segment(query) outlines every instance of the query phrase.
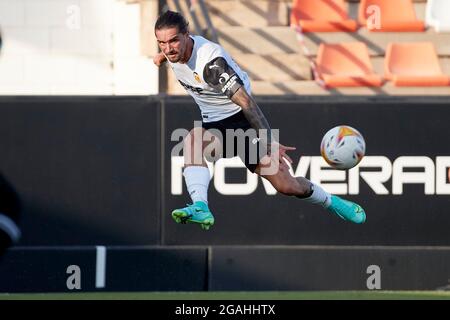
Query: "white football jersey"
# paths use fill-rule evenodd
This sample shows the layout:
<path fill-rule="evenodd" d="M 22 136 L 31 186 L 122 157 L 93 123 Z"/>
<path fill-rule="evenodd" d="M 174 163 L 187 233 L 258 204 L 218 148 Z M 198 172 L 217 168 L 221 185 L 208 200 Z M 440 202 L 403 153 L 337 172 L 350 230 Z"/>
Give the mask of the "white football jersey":
<path fill-rule="evenodd" d="M 240 68 L 230 56 L 220 45 L 210 41 L 200 36 L 189 36 L 194 40 L 194 44 L 192 54 L 188 62 L 184 64 L 180 63 L 172 63 L 168 61 L 175 74 L 176 78 L 180 83 L 195 100 L 201 111 L 203 122 L 212 122 L 221 120 L 233 115 L 240 111 L 241 107 L 231 101 L 230 98 L 242 85 L 250 95 L 250 82 L 247 74 L 243 71 Z"/>

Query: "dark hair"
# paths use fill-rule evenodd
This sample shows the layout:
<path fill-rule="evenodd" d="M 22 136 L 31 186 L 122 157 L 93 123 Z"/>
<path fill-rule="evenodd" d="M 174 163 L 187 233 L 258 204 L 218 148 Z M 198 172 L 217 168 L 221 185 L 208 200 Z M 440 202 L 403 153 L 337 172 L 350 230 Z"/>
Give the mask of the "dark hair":
<path fill-rule="evenodd" d="M 179 32 L 184 34 L 188 32 L 189 28 L 189 23 L 180 13 L 168 10 L 169 11 L 167 11 L 160 15 L 155 24 L 155 30 L 158 30 L 166 28 L 177 27 Z"/>

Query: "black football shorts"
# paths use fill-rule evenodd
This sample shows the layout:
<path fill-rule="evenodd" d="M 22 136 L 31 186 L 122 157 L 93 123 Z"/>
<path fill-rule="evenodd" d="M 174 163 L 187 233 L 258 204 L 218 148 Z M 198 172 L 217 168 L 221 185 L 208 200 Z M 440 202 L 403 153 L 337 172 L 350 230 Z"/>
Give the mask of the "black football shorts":
<path fill-rule="evenodd" d="M 220 131 L 221 135 L 220 139 L 222 144 L 223 158 L 229 158 L 239 156 L 245 165 L 251 172 L 255 172 L 256 168 L 264 154 L 265 153 L 260 154 L 261 144 L 260 146 L 260 141 L 256 134 L 257 133 L 252 127 L 242 111 L 239 112 L 225 119 L 213 122 L 202 123 L 202 127 L 207 130 L 214 129 Z M 231 138 L 233 143 L 233 148 L 226 146 L 230 146 Z M 226 129 L 230 129 L 228 134 Z M 230 130 L 234 133 L 230 135 Z"/>

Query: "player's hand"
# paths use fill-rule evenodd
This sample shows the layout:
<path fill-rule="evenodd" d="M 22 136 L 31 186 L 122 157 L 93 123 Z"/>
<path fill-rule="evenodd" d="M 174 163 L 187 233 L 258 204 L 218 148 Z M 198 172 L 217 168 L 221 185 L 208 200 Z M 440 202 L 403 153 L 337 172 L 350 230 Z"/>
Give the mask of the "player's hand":
<path fill-rule="evenodd" d="M 293 162 L 293 160 L 287 155 L 287 151 L 297 150 L 295 149 L 297 148 L 293 147 L 285 146 L 277 142 L 272 142 L 271 145 L 271 152 L 273 155 L 273 152 L 277 152 L 277 148 L 278 150 L 278 159 L 280 163 L 283 163 L 284 159 L 288 161 L 291 165 Z"/>
<path fill-rule="evenodd" d="M 161 52 L 156 55 L 155 56 L 153 59 L 153 63 L 158 67 L 160 67 L 166 60 L 166 58 L 162 52 Z"/>

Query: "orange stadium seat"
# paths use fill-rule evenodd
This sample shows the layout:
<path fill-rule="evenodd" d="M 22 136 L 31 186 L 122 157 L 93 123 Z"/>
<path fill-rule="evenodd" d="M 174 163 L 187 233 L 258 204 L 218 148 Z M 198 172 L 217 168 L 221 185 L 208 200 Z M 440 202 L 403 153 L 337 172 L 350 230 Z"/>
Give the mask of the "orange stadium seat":
<path fill-rule="evenodd" d="M 361 0 L 359 8 L 359 23 L 366 26 L 370 31 L 393 32 L 414 32 L 424 31 L 425 27 L 424 22 L 417 19 L 414 7 L 412 0 Z"/>
<path fill-rule="evenodd" d="M 327 87 L 356 86 L 380 86 L 384 83 L 382 77 L 374 73 L 371 63 L 367 47 L 363 42 L 350 42 L 352 43 L 329 44 L 322 43 L 319 48 L 316 62 L 318 75 L 324 82 Z"/>
<path fill-rule="evenodd" d="M 303 32 L 326 32 L 343 31 L 352 32 L 357 30 L 358 26 L 357 21 L 349 19 L 347 12 L 347 3 L 343 0 L 294 0 L 293 3 L 291 13 L 291 26 L 300 26 Z"/>
<path fill-rule="evenodd" d="M 420 43 L 390 43 L 387 48 L 384 69 L 385 67 L 385 75 L 386 79 L 393 81 L 395 86 L 446 86 L 450 85 L 450 81 L 449 77 L 443 74 L 440 66 L 438 57 L 432 42 L 422 42 Z"/>

